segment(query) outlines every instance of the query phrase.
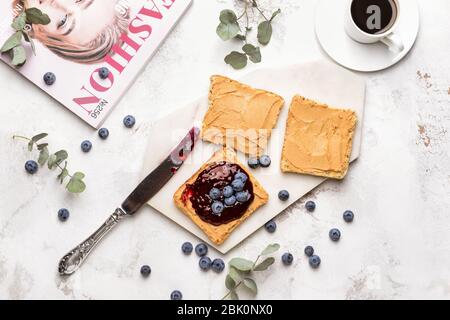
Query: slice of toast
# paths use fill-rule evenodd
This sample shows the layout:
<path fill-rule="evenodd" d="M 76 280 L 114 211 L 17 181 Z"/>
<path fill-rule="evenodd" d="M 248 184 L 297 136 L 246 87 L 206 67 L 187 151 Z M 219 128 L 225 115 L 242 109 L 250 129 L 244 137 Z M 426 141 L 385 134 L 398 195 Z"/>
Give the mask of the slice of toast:
<path fill-rule="evenodd" d="M 239 163 L 236 153 L 231 148 L 223 148 L 218 151 L 189 179 L 176 191 L 173 197 L 175 203 L 182 211 L 186 215 L 207 235 L 210 240 L 216 244 L 220 245 L 228 238 L 232 231 L 236 228 L 246 219 L 261 206 L 268 202 L 269 195 L 267 193 L 251 173 L 246 170 L 244 166 Z M 201 219 L 193 207 L 189 197 L 186 197 L 185 191 L 189 185 L 192 185 L 203 171 L 209 167 L 223 161 L 234 164 L 238 164 L 244 171 L 253 186 L 253 190 L 254 198 L 243 215 L 239 218 L 230 222 L 216 226 Z"/>

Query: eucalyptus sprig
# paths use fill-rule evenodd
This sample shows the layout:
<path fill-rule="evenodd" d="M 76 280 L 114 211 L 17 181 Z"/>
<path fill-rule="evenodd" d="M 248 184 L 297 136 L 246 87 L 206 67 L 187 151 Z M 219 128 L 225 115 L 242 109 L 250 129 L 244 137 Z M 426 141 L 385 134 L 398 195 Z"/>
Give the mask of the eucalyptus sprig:
<path fill-rule="evenodd" d="M 70 174 L 67 168 L 67 162 L 68 154 L 66 150 L 60 150 L 52 154 L 49 153 L 48 144 L 40 141 L 49 135 L 46 133 L 40 133 L 31 138 L 15 135 L 12 139 L 22 139 L 28 141 L 28 149 L 31 153 L 36 148 L 39 152 L 38 162 L 41 167 L 47 164 L 48 169 L 52 170 L 58 168 L 60 172 L 57 177 L 62 185 L 66 179 L 69 178 L 66 188 L 70 193 L 82 193 L 86 188 L 84 181 L 85 174 L 81 172 L 75 172 L 74 174 Z"/>
<path fill-rule="evenodd" d="M 47 25 L 51 21 L 48 15 L 43 13 L 39 8 L 28 8 L 15 17 L 11 25 L 11 26 L 15 31 L 5 42 L 0 50 L 1 54 L 8 53 L 10 56 L 12 65 L 19 67 L 23 66 L 26 62 L 27 58 L 25 48 L 22 44 L 22 39 L 29 43 L 35 55 L 35 45 L 29 33 L 32 30 L 30 25 L 33 24 Z"/>
<path fill-rule="evenodd" d="M 252 277 L 253 272 L 259 272 L 267 270 L 275 261 L 275 257 L 266 257 L 269 255 L 274 253 L 279 250 L 280 246 L 279 244 L 269 244 L 258 256 L 254 262 L 243 258 L 234 258 L 229 261 L 229 272 L 225 279 L 225 286 L 230 291 L 221 299 L 223 300 L 228 298 L 232 300 L 238 300 L 239 298 L 237 291 L 238 288 L 242 285 L 256 295 L 258 290 L 257 284 Z M 264 260 L 259 260 L 264 257 Z"/>
<path fill-rule="evenodd" d="M 281 13 L 281 9 L 275 10 L 269 19 L 259 6 L 257 0 L 239 0 L 244 3 L 244 11 L 239 15 L 232 10 L 228 9 L 221 11 L 219 18 L 220 22 L 216 30 L 217 35 L 224 41 L 235 39 L 245 42 L 242 48 L 242 52 L 238 51 L 233 51 L 225 57 L 224 61 L 235 69 L 240 69 L 244 68 L 249 60 L 256 64 L 262 61 L 260 47 L 254 45 L 248 42 L 249 34 L 253 28 L 250 23 L 249 12 L 251 10 L 256 10 L 263 20 L 263 21 L 258 24 L 257 31 L 257 39 L 260 44 L 266 46 L 270 41 L 273 33 L 272 22 L 276 16 Z M 245 18 L 244 22 L 241 21 Z"/>

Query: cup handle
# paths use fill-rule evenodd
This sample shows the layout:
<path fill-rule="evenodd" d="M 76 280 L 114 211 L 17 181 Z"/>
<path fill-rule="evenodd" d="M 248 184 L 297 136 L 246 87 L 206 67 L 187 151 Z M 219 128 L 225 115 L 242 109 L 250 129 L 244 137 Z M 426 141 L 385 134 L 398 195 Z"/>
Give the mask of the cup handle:
<path fill-rule="evenodd" d="M 401 39 L 397 34 L 393 33 L 390 34 L 380 40 L 383 43 L 390 48 L 388 49 L 395 52 L 400 52 L 404 50 L 404 45 Z"/>

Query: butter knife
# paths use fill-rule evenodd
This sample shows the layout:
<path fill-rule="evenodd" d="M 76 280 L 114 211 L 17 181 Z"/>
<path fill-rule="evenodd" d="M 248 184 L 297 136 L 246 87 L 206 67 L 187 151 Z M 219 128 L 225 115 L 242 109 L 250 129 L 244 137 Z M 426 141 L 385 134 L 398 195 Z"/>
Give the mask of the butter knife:
<path fill-rule="evenodd" d="M 104 223 L 104 224 L 85 240 L 65 255 L 59 262 L 58 269 L 60 275 L 69 275 L 74 273 L 81 265 L 102 239 L 123 219 L 133 215 L 159 191 L 175 174 L 182 165 L 194 147 L 199 135 L 200 130 L 194 126 L 178 145 L 163 162 L 146 177 Z"/>

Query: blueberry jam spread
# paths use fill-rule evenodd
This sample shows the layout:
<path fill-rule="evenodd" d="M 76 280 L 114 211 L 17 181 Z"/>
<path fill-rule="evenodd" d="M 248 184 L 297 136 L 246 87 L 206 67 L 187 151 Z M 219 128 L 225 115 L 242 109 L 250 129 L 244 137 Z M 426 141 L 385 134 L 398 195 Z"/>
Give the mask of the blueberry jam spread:
<path fill-rule="evenodd" d="M 254 199 L 253 186 L 248 176 L 242 168 L 236 164 L 223 161 L 212 164 L 207 168 L 201 172 L 193 184 L 188 184 L 182 195 L 182 200 L 185 204 L 187 200 L 189 200 L 198 216 L 204 221 L 215 226 L 219 226 L 240 218 L 247 210 Z"/>

